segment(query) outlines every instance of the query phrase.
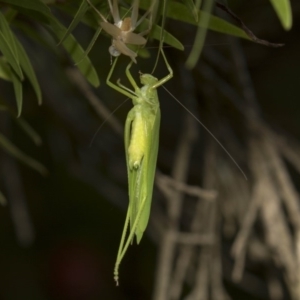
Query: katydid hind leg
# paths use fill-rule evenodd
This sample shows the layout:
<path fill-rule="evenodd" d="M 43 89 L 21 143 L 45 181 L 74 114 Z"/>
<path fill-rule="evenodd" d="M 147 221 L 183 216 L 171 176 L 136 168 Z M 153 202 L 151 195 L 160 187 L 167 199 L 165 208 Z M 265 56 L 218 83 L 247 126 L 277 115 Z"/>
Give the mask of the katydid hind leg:
<path fill-rule="evenodd" d="M 129 235 L 126 240 L 125 245 L 124 244 L 127 229 L 129 221 L 129 211 L 127 212 L 126 221 L 123 231 L 120 245 L 114 270 L 114 278 L 118 286 L 119 272 L 119 267 L 124 256 L 133 239 L 135 234 L 135 230 L 139 221 L 139 220 L 143 207 L 141 207 L 141 208 L 131 229 Z M 144 205 L 146 203 L 143 203 L 142 206 Z"/>
<path fill-rule="evenodd" d="M 161 79 L 156 83 L 152 86 L 152 89 L 156 89 L 160 86 L 167 82 L 168 81 L 173 77 L 173 71 L 171 67 L 168 62 L 164 52 L 162 48 L 161 51 L 161 52 L 166 65 L 169 72 L 169 74 L 163 78 Z"/>
<path fill-rule="evenodd" d="M 120 255 L 120 263 L 128 248 L 131 243 L 132 239 L 133 239 L 135 234 L 136 234 L 135 230 L 136 230 L 142 212 L 145 204 L 145 201 L 142 201 L 141 206 L 136 217 L 136 218 L 130 231 L 130 233 L 125 244 L 123 248 L 123 250 Z"/>
<path fill-rule="evenodd" d="M 126 241 L 125 246 L 124 245 L 126 235 L 132 212 L 132 202 L 130 198 L 129 196 L 129 202 L 126 217 L 124 226 L 120 243 L 114 270 L 114 278 L 118 286 L 119 271 L 119 267 L 123 257 L 128 247 L 128 243 L 129 237 Z M 124 138 L 125 146 L 126 159 L 127 169 L 129 184 L 129 195 L 131 194 L 132 186 L 130 182 L 130 172 L 128 154 L 128 149 L 130 142 L 130 135 L 131 125 L 134 118 L 134 114 L 133 109 L 128 113 L 125 125 L 125 134 Z M 130 225 L 130 233 L 133 230 Z"/>
<path fill-rule="evenodd" d="M 126 75 L 129 81 L 133 87 L 135 91 L 138 90 L 139 90 L 139 88 L 132 75 L 131 74 L 130 69 L 132 65 L 132 62 L 130 62 L 126 68 Z"/>
<path fill-rule="evenodd" d="M 107 77 L 106 82 L 109 86 L 127 97 L 132 99 L 133 95 L 126 90 L 122 89 L 122 88 L 115 84 L 111 81 L 110 82 L 111 77 L 116 65 L 118 58 L 117 56 L 114 61 L 112 66 Z"/>
<path fill-rule="evenodd" d="M 135 92 L 131 90 L 125 86 L 126 85 L 121 84 L 120 80 L 121 79 L 117 80 L 117 85 L 123 89 L 124 90 L 129 91 L 127 92 L 132 93 L 132 98 L 134 96 L 138 96 L 134 93 Z"/>
<path fill-rule="evenodd" d="M 128 226 L 129 222 L 129 211 L 128 209 L 126 216 L 125 222 L 123 230 L 119 247 L 116 261 L 114 269 L 114 280 L 116 281 L 116 285 L 118 285 L 119 271 L 119 266 L 124 255 L 121 254 L 124 252 L 124 243 Z M 128 246 L 127 247 L 128 249 Z M 126 250 L 125 251 L 126 253 Z"/>

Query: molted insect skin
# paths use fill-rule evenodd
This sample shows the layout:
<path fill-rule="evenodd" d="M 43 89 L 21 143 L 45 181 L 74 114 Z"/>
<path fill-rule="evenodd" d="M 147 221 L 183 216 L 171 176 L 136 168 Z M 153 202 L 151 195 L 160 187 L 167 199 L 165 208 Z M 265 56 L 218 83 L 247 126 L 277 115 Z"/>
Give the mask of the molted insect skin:
<path fill-rule="evenodd" d="M 113 46 L 115 45 L 111 45 L 109 48 L 109 51 L 110 55 L 114 56 L 115 57 L 119 56 L 121 53 Z"/>
<path fill-rule="evenodd" d="M 139 168 L 145 152 L 146 142 L 146 133 L 145 131 L 146 129 L 144 125 L 144 121 L 141 113 L 137 111 L 139 108 L 137 105 L 135 108 L 136 112 L 135 113 L 135 117 L 132 123 L 131 134 L 130 144 L 128 150 L 129 162 L 129 166 L 131 170 L 133 169 L 137 169 Z"/>
<path fill-rule="evenodd" d="M 130 31 L 132 26 L 131 23 L 131 19 L 130 17 L 126 17 L 122 22 L 121 26 L 119 26 L 121 30 L 126 32 Z"/>
<path fill-rule="evenodd" d="M 108 21 L 102 14 L 94 5 L 90 0 L 85 0 L 97 13 L 101 19 L 100 25 L 105 32 L 112 36 L 112 44 L 109 48 L 109 52 L 112 56 L 116 57 L 120 55 L 121 53 L 125 55 L 130 57 L 133 62 L 136 63 L 136 58 L 137 54 L 128 47 L 127 48 L 127 44 L 138 45 L 144 46 L 147 41 L 143 36 L 150 32 L 152 24 L 152 13 L 156 0 L 151 0 L 153 1 L 151 5 L 144 15 L 138 20 L 139 0 L 134 0 L 133 3 L 131 17 L 127 17 L 122 20 L 121 21 L 119 11 L 118 4 L 118 0 L 108 1 L 109 9 L 115 23 L 109 23 Z M 149 14 L 151 15 L 148 29 L 140 33 L 135 33 L 133 32 Z"/>

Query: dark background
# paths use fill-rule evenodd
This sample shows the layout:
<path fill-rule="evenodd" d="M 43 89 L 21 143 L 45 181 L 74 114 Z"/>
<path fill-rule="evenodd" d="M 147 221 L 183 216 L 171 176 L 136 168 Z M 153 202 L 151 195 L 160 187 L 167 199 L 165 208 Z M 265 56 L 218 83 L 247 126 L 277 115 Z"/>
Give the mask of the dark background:
<path fill-rule="evenodd" d="M 108 121 L 103 125 L 103 119 L 99 118 L 85 97 L 70 79 L 66 70 L 72 67 L 62 50 L 58 50 L 59 56 L 26 38 L 20 30 L 16 30 L 32 61 L 43 91 L 43 106 L 37 107 L 30 84 L 25 82 L 25 96 L 23 116 L 41 135 L 44 144 L 37 149 L 4 112 L 0 112 L 1 125 L 19 147 L 45 165 L 50 173 L 45 179 L 32 170 L 20 164 L 1 151 L 1 159 L 6 162 L 1 167 L 1 189 L 6 192 L 10 203 L 0 209 L 0 299 L 150 299 L 153 292 L 157 254 L 157 237 L 147 231 L 140 245 L 130 247 L 120 268 L 120 286 L 116 288 L 113 279 L 113 268 L 125 217 L 127 202 L 127 183 L 123 139 L 111 127 Z M 276 130 L 299 140 L 300 136 L 299 106 L 300 60 L 299 18 L 300 8 L 298 1 L 292 1 L 293 13 L 293 27 L 288 33 L 283 30 L 268 1 L 228 1 L 231 8 L 258 37 L 274 42 L 286 44 L 281 48 L 271 48 L 245 41 L 239 41 L 214 33 L 208 33 L 203 55 L 196 68 L 201 68 L 202 60 L 210 65 L 210 55 L 226 55 L 233 43 L 237 43 L 245 57 L 263 118 Z M 161 138 L 158 166 L 164 173 L 169 174 L 178 138 L 179 127 L 184 113 L 182 108 L 161 88 L 159 92 L 162 113 Z M 186 106 L 185 92 L 181 89 L 183 64 L 190 50 L 195 28 L 178 22 L 168 21 L 166 27 L 186 45 L 185 53 L 172 49 L 165 49 L 170 65 L 174 68 L 174 78 L 165 86 Z M 101 36 L 89 56 L 97 69 L 101 82 L 100 88 L 93 90 L 104 104 L 112 111 L 125 99 L 105 85 L 105 79 L 110 67 L 110 59 L 107 49 L 110 42 L 107 37 Z M 215 98 L 209 102 L 204 99 L 201 89 L 203 84 L 214 90 L 213 81 L 202 81 L 196 70 L 191 73 L 194 78 L 200 78 L 195 87 L 199 102 L 197 109 L 202 121 L 213 131 L 217 120 L 221 124 L 224 117 L 239 114 L 228 104 L 214 104 L 222 100 Z M 258 291 L 252 292 L 230 281 L 230 267 L 224 274 L 225 287 L 233 299 L 270 299 L 267 293 L 267 285 L 260 271 L 264 266 L 260 266 L 251 271 L 263 282 Z M 132 71 L 137 75 L 139 70 L 146 73 L 151 71 L 157 49 L 151 49 L 151 60 L 140 59 Z M 73 33 L 85 48 L 93 34 L 91 29 L 80 24 Z M 132 104 L 128 101 L 113 114 L 123 125 Z M 121 77 L 124 83 L 124 68 L 130 60 L 126 57 L 121 57 L 115 78 Z M 1 92 L 15 102 L 11 85 L 1 81 Z M 167 73 L 161 62 L 154 75 L 160 79 Z M 229 257 L 228 250 L 232 241 L 228 240 L 224 245 L 224 256 Z M 153 201 L 161 201 L 162 196 L 156 189 Z M 102 125 L 91 147 L 90 142 L 97 128 Z M 210 138 L 201 128 L 201 142 Z M 192 168 L 191 183 L 196 182 L 198 176 Z M 57 11 L 63 21 L 68 24 L 69 18 Z M 239 125 L 239 115 L 230 126 Z M 199 144 L 199 157 L 204 153 Z M 287 291 L 283 299 L 289 299 Z M 222 63 L 233 64 L 230 60 Z M 299 179 L 295 173 L 295 183 Z M 151 47 L 158 46 L 154 42 Z"/>

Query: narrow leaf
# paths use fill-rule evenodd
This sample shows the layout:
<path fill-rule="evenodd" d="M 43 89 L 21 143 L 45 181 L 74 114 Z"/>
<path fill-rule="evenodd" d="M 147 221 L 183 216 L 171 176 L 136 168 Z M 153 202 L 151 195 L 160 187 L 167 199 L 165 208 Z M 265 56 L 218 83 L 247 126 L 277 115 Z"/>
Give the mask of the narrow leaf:
<path fill-rule="evenodd" d="M 39 105 L 41 105 L 42 101 L 42 97 L 41 90 L 34 71 L 30 61 L 25 50 L 24 49 L 21 43 L 16 39 L 15 40 L 15 41 L 19 58 L 19 61 L 22 68 L 27 76 L 29 80 L 32 85 L 37 97 Z"/>
<path fill-rule="evenodd" d="M 19 62 L 15 41 L 13 34 L 11 31 L 10 27 L 4 15 L 0 12 L 0 29 L 8 43 L 9 44 L 14 56 L 15 56 L 16 60 Z M 21 79 L 23 79 L 22 76 Z"/>
<path fill-rule="evenodd" d="M 82 2 L 71 23 L 68 28 L 65 32 L 64 35 L 59 43 L 59 44 L 63 42 L 65 40 L 78 24 L 79 23 L 89 7 L 88 2 L 87 4 L 86 0 L 82 0 Z"/>
<path fill-rule="evenodd" d="M 73 35 L 69 35 L 62 43 L 63 46 L 70 55 L 80 71 L 91 84 L 95 87 L 100 85 L 99 79 L 96 71 L 88 57 L 84 57 L 84 51 L 76 40 Z M 52 30 L 59 40 L 61 40 L 66 32 L 66 28 L 57 21 L 53 19 L 51 23 L 51 28 Z"/>
<path fill-rule="evenodd" d="M 227 34 L 250 40 L 248 36 L 243 30 L 236 26 L 216 16 L 210 15 L 210 20 L 207 26 L 208 29 L 222 33 Z M 166 13 L 169 18 L 180 21 L 197 26 L 197 25 L 202 26 L 192 18 L 189 10 L 186 6 L 180 3 L 176 2 L 170 2 Z M 149 6 L 151 0 L 141 0 L 140 4 L 140 8 L 145 9 Z M 203 14 L 207 14 L 206 12 L 200 11 L 199 19 Z"/>
<path fill-rule="evenodd" d="M 0 33 L 0 50 L 7 60 L 7 62 L 8 62 L 19 77 L 21 79 L 23 79 L 23 75 L 17 57 L 15 56 L 10 44 L 9 43 L 3 34 L 1 30 Z"/>
<path fill-rule="evenodd" d="M 42 175 L 46 176 L 48 172 L 46 168 L 41 164 L 34 159 L 30 157 L 25 154 L 20 150 L 3 135 L 0 132 L 0 147 L 1 147 L 8 153 L 17 159 L 21 162 L 30 167 L 38 172 Z"/>
<path fill-rule="evenodd" d="M 29 24 L 25 24 L 22 22 L 15 20 L 14 21 L 14 27 L 16 27 L 25 34 L 25 36 L 40 44 L 55 55 L 57 55 L 58 51 L 58 49 L 52 39 L 53 38 L 50 33 L 44 31 L 42 35 L 33 26 Z"/>
<path fill-rule="evenodd" d="M 0 99 L 0 110 L 3 111 L 7 111 L 12 118 L 12 120 L 16 122 L 19 127 L 25 132 L 34 143 L 35 145 L 39 146 L 42 144 L 42 140 L 38 133 L 34 130 L 30 124 L 21 117 L 16 119 L 14 110 L 9 107 L 11 106 L 7 106 L 1 98 Z"/>
<path fill-rule="evenodd" d="M 21 113 L 22 109 L 23 95 L 22 87 L 22 83 L 19 78 L 7 63 L 7 62 L 6 58 L 2 57 L 2 59 L 0 61 L 0 69 L 2 69 L 2 72 L 0 71 L 3 75 L 3 77 L 6 77 L 6 80 L 12 81 L 14 88 L 15 95 L 16 99 L 17 107 L 17 116 L 19 117 Z M 0 76 L 1 78 L 1 74 Z"/>
<path fill-rule="evenodd" d="M 0 191 L 0 204 L 4 206 L 7 204 L 7 201 L 3 193 Z"/>
<path fill-rule="evenodd" d="M 201 53 L 203 48 L 206 36 L 207 30 L 208 25 L 210 20 L 212 8 L 213 8 L 214 0 L 207 0 L 204 5 L 204 9 L 208 12 L 205 14 L 201 13 L 196 36 L 191 52 L 186 62 L 186 64 L 187 68 L 192 69 L 196 64 L 199 59 Z"/>
<path fill-rule="evenodd" d="M 41 23 L 60 40 L 62 39 L 66 31 L 66 28 L 50 14 L 50 10 L 46 7 L 48 9 L 44 9 L 40 6 L 31 5 L 41 1 L 32 0 L 27 4 L 22 3 L 27 1 L 21 1 L 21 2 L 19 11 L 23 14 L 27 15 Z M 84 51 L 73 36 L 74 35 L 69 35 L 62 44 L 66 50 L 71 56 L 75 63 L 86 78 L 92 85 L 96 87 L 100 84 L 98 76 L 95 69 L 92 64 L 88 57 L 87 57 L 82 60 L 83 54 L 84 56 Z M 10 1 L 14 2 L 14 5 L 17 5 L 18 0 L 5 0 L 10 3 Z M 0 39 L 0 45 L 2 44 Z M 78 63 L 81 59 L 82 61 Z"/>
<path fill-rule="evenodd" d="M 13 83 L 16 100 L 17 106 L 17 114 L 18 118 L 20 116 L 22 111 L 23 97 L 23 92 L 22 83 L 18 77 L 17 77 L 13 71 L 12 70 L 11 75 L 12 81 Z"/>
<path fill-rule="evenodd" d="M 91 50 L 98 37 L 102 30 L 102 27 L 99 26 L 96 31 L 92 39 L 84 53 L 83 57 L 82 58 L 82 59 L 80 59 L 78 63 L 80 63 L 81 62 L 83 58 L 87 56 Z"/>
<path fill-rule="evenodd" d="M 12 81 L 11 76 L 11 71 L 9 65 L 7 63 L 6 59 L 4 57 L 0 57 L 0 78 L 8 81 Z"/>
<path fill-rule="evenodd" d="M 39 0 L 1 0 L 1 2 L 2 2 L 13 5 L 19 7 L 26 8 L 24 9 L 34 10 L 38 12 L 49 16 L 50 15 L 51 17 L 51 12 L 49 8 L 43 2 Z"/>
<path fill-rule="evenodd" d="M 162 28 L 158 25 L 154 25 L 151 32 L 151 37 L 159 41 L 161 40 L 161 36 L 163 36 L 163 42 L 179 50 L 184 50 L 184 47 L 180 41 L 175 37 L 171 34 L 165 30 L 164 29 L 162 34 L 161 32 Z M 146 24 L 150 21 L 146 20 L 145 19 L 145 24 Z"/>
<path fill-rule="evenodd" d="M 200 2 L 198 7 L 197 7 L 194 2 L 193 0 L 185 0 L 182 2 L 184 2 L 186 6 L 190 11 L 194 18 L 197 23 L 199 19 L 198 13 L 199 15 L 198 11 L 201 4 Z"/>
<path fill-rule="evenodd" d="M 22 118 L 17 118 L 19 119 L 14 118 L 14 119 L 20 127 L 29 137 L 35 144 L 35 145 L 39 146 L 42 144 L 42 140 L 38 133 L 29 125 L 29 123 Z"/>
<path fill-rule="evenodd" d="M 292 13 L 291 9 L 290 0 L 270 0 L 271 3 L 282 25 L 285 30 L 290 30 L 292 26 Z"/>

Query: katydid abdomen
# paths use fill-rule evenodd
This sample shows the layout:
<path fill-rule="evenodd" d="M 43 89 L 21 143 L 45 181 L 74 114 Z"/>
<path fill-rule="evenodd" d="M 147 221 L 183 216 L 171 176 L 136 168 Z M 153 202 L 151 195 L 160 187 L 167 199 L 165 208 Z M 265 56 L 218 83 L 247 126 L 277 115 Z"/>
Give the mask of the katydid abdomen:
<path fill-rule="evenodd" d="M 136 99 L 137 103 L 129 112 L 125 130 L 125 136 L 127 136 L 127 142 L 124 147 L 128 147 L 127 152 L 129 187 L 129 212 L 130 226 L 136 234 L 137 243 L 139 243 L 147 226 L 149 219 L 154 181 L 158 149 L 158 145 L 160 116 L 160 111 L 158 101 L 153 103 L 143 100 L 143 96 Z"/>
<path fill-rule="evenodd" d="M 143 116 L 141 110 L 142 110 L 141 105 L 137 105 L 132 109 L 131 113 L 134 114 L 134 118 L 132 122 L 131 128 L 131 132 L 130 143 L 128 149 L 129 164 L 131 171 L 133 168 L 135 169 L 139 168 L 143 157 L 145 152 L 146 142 L 146 129 L 144 125 L 144 121 Z"/>

